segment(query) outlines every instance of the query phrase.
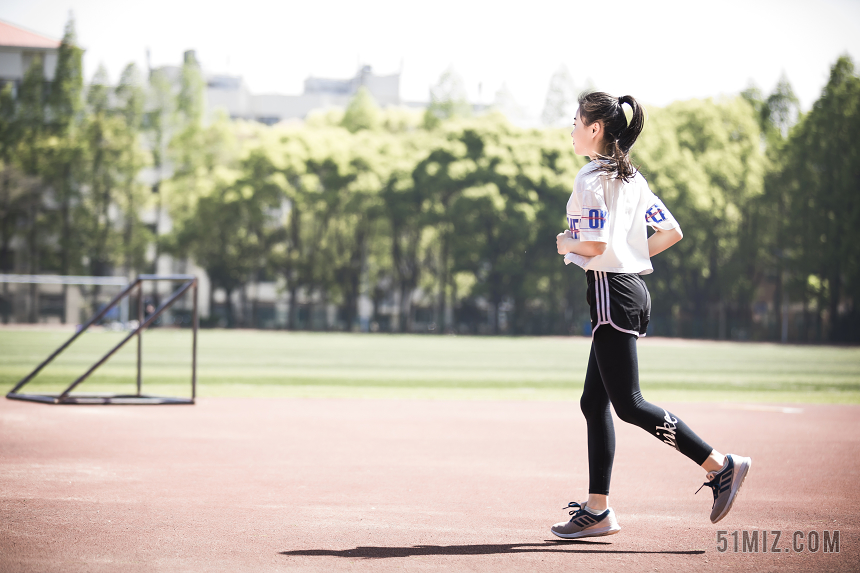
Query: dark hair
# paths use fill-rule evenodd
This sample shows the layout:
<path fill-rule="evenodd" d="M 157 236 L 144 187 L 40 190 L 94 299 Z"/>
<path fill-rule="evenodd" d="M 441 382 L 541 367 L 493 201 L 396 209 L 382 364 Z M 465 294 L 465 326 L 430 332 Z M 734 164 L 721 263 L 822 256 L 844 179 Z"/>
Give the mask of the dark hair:
<path fill-rule="evenodd" d="M 617 98 L 604 92 L 583 92 L 578 99 L 580 119 L 588 126 L 597 121 L 601 122 L 604 130 L 603 141 L 605 145 L 605 154 L 598 155 L 601 165 L 598 169 L 628 182 L 635 174 L 637 170 L 630 161 L 629 152 L 644 127 L 644 110 L 632 96 L 628 95 Z M 622 107 L 625 102 L 634 110 L 629 125 Z"/>

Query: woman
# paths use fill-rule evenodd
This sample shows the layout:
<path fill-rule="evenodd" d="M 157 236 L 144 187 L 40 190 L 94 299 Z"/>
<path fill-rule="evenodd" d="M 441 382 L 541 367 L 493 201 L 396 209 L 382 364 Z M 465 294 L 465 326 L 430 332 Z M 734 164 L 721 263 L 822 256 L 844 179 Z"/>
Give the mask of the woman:
<path fill-rule="evenodd" d="M 751 459 L 731 454 L 725 456 L 709 446 L 675 415 L 644 400 L 639 388 L 636 340 L 645 334 L 650 317 L 650 296 L 641 275 L 652 273 L 650 258 L 677 243 L 683 235 L 677 222 L 630 162 L 629 152 L 644 126 L 644 111 L 632 96 L 615 97 L 599 91 L 580 95 L 572 136 L 575 154 L 591 157 L 591 162 L 579 171 L 567 208 L 569 229 L 557 236 L 557 252 L 565 256 L 565 264 L 575 263 L 586 270 L 593 339 L 580 406 L 588 424 L 589 497 L 586 503 L 569 503 L 571 519 L 551 527 L 553 534 L 566 539 L 616 534 L 620 529 L 614 512 L 609 506 L 608 494 L 615 447 L 614 429 L 609 406 L 611 402 L 621 420 L 641 427 L 703 467 L 714 496 L 710 521 L 716 523 L 728 513 L 751 465 Z M 626 103 L 633 111 L 629 125 L 622 107 Z M 655 231 L 649 239 L 646 226 L 651 226 Z"/>

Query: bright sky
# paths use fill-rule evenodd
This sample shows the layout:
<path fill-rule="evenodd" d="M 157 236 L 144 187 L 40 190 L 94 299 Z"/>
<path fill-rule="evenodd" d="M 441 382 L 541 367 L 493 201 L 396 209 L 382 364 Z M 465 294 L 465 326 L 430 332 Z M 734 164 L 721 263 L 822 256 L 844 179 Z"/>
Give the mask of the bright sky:
<path fill-rule="evenodd" d="M 838 55 L 848 53 L 860 68 L 860 0 L 724 0 L 719 2 L 616 0 L 611 2 L 539 0 L 520 2 L 445 0 L 406 2 L 402 0 L 252 0 L 232 1 L 150 0 L 134 2 L 111 0 L 3 0 L 0 6 L 1 19 L 59 39 L 70 10 L 74 13 L 79 41 L 86 50 L 84 62 L 87 79 L 103 64 L 114 82 L 125 65 L 133 61 L 145 68 L 148 47 L 153 65 L 179 64 L 185 49 L 194 49 L 206 70 L 243 76 L 253 93 L 300 94 L 306 76 L 352 78 L 360 64 L 370 64 L 378 74 L 401 73 L 401 97 L 406 100 L 427 101 L 429 88 L 449 66 L 462 76 L 472 101 L 490 103 L 503 83 L 532 117 L 540 114 L 551 75 L 564 63 L 579 89 L 590 79 L 597 88 L 618 95 L 630 94 L 647 104 L 664 105 L 675 100 L 738 93 L 752 81 L 768 94 L 784 71 L 807 111 L 817 98 Z"/>

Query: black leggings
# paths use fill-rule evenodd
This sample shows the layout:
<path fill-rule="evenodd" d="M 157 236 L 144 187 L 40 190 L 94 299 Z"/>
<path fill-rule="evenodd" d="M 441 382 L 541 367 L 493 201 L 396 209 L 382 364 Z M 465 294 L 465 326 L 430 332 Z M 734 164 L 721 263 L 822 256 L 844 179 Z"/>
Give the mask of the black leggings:
<path fill-rule="evenodd" d="M 589 493 L 608 495 L 615 449 L 615 433 L 609 406 L 611 402 L 619 419 L 642 428 L 688 457 L 698 465 L 704 463 L 712 449 L 683 422 L 671 413 L 644 400 L 640 392 L 636 343 L 637 339 L 635 335 L 615 330 L 611 325 L 603 324 L 594 333 L 583 392 L 580 402 L 581 408 L 587 422 L 588 437 Z"/>

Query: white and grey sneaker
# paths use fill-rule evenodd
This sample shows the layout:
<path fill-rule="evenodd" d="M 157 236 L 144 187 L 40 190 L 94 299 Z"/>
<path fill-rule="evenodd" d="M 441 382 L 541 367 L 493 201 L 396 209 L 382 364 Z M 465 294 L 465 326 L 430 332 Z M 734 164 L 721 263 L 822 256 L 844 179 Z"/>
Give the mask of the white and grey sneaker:
<path fill-rule="evenodd" d="M 703 487 L 708 486 L 713 490 L 714 500 L 710 517 L 712 523 L 717 523 L 727 515 L 731 508 L 751 466 L 751 458 L 728 454 L 722 470 L 705 474 L 708 481 L 703 484 L 696 493 Z"/>
<path fill-rule="evenodd" d="M 565 539 L 573 539 L 585 537 L 593 537 L 611 535 L 617 533 L 620 529 L 614 511 L 610 508 L 597 515 L 585 510 L 585 503 L 570 502 L 564 509 L 572 509 L 569 513 L 572 517 L 569 521 L 555 524 L 551 529 L 552 534 Z"/>

